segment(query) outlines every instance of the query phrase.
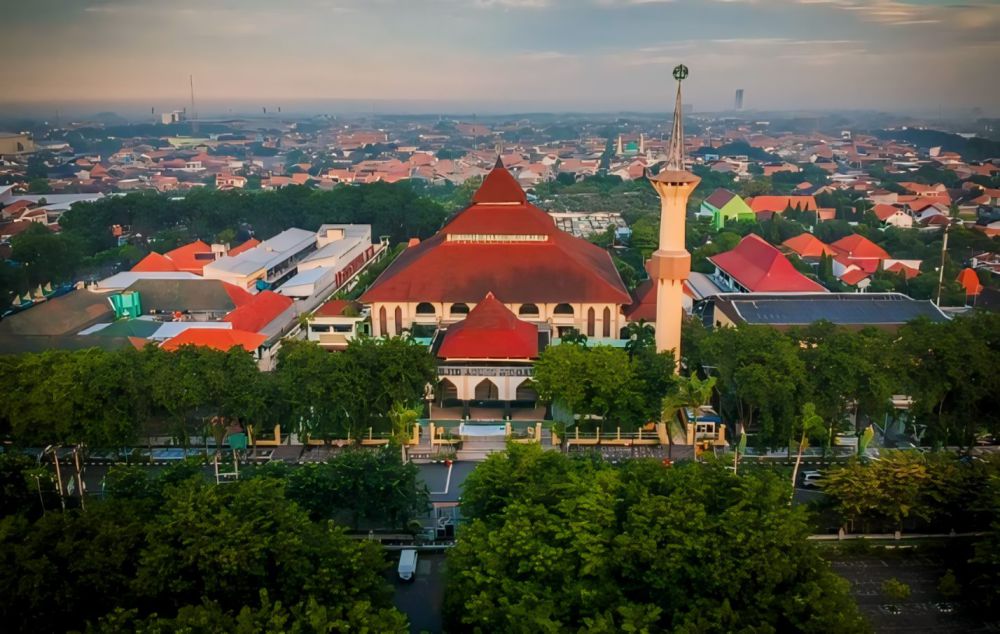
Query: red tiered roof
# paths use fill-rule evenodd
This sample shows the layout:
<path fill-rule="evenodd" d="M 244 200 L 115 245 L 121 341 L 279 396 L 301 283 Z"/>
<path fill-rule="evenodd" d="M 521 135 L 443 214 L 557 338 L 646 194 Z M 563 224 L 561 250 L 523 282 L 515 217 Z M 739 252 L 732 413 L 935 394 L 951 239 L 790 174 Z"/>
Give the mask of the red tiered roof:
<path fill-rule="evenodd" d="M 232 323 L 234 329 L 252 332 L 259 332 L 291 306 L 294 303 L 292 299 L 269 290 L 265 290 L 255 296 L 249 301 L 238 307 L 227 315 L 223 320 Z"/>
<path fill-rule="evenodd" d="M 392 301 L 475 302 L 492 290 L 512 303 L 539 303 L 566 302 L 630 304 L 631 299 L 608 253 L 595 245 L 559 230 L 549 215 L 528 203 L 524 192 L 506 169 L 498 164 L 489 174 L 467 208 L 460 212 L 440 231 L 431 238 L 409 246 L 383 273 L 361 298 L 364 303 Z"/>
<path fill-rule="evenodd" d="M 209 328 L 188 328 L 178 335 L 164 342 L 162 348 L 169 351 L 174 351 L 185 345 L 192 345 L 206 347 L 222 351 L 227 351 L 234 347 L 241 347 L 250 352 L 254 351 L 267 339 L 265 335 L 239 330 L 232 330 Z"/>
<path fill-rule="evenodd" d="M 784 255 L 774 247 L 755 234 L 750 234 L 743 238 L 733 250 L 710 257 L 710 261 L 751 292 L 826 292 L 826 289 L 797 271 Z"/>
<path fill-rule="evenodd" d="M 536 325 L 519 320 L 509 309 L 489 292 L 469 313 L 464 320 L 448 327 L 437 354 L 439 358 L 462 359 L 530 359 L 538 357 L 538 330 Z"/>

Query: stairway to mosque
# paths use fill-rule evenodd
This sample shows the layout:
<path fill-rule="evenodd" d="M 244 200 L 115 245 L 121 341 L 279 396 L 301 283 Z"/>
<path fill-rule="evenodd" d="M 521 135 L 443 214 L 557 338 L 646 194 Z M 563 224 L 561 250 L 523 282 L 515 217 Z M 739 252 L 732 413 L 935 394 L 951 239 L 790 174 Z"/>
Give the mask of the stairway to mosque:
<path fill-rule="evenodd" d="M 505 451 L 506 445 L 506 439 L 502 436 L 495 437 L 487 437 L 472 439 L 467 439 L 463 441 L 462 446 L 456 453 L 456 460 L 478 461 L 485 460 L 489 454 Z"/>

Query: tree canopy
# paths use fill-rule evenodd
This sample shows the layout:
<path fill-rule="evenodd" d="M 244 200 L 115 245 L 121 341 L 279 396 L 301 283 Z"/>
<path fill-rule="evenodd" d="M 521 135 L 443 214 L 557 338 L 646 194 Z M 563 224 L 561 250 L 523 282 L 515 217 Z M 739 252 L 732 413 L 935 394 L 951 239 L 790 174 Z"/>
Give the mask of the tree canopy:
<path fill-rule="evenodd" d="M 510 447 L 506 455 L 493 455 L 465 481 L 463 511 L 473 519 L 461 529 L 457 546 L 450 552 L 444 614 L 451 627 L 461 630 L 524 632 L 628 632 L 651 631 L 700 632 L 756 631 L 857 632 L 867 629 L 849 595 L 846 581 L 835 576 L 806 537 L 811 531 L 802 507 L 788 507 L 788 483 L 767 472 L 737 477 L 718 464 L 690 464 L 667 469 L 656 461 L 634 461 L 621 468 L 587 458 L 572 458 L 526 445 Z"/>
<path fill-rule="evenodd" d="M 390 590 L 380 573 L 388 566 L 381 550 L 375 543 L 350 539 L 333 523 L 311 521 L 305 511 L 285 496 L 282 482 L 271 479 L 255 479 L 219 486 L 195 479 L 111 489 L 107 500 L 90 503 L 87 511 L 50 512 L 34 521 L 18 514 L 0 519 L 0 618 L 13 631 L 48 631 L 87 630 L 102 632 L 145 631 L 189 631 L 406 632 L 406 618 L 389 605 Z M 144 503 L 137 503 L 136 495 L 147 496 Z"/>
<path fill-rule="evenodd" d="M 359 338 L 338 354 L 331 354 L 310 341 L 286 341 L 279 352 L 277 370 L 262 373 L 250 355 L 237 347 L 226 353 L 189 345 L 171 353 L 151 345 L 140 351 L 129 349 L 107 351 L 96 348 L 75 351 L 57 350 L 34 354 L 0 355 L 0 378 L 17 397 L 0 400 L 0 435 L 25 447 L 57 443 L 84 443 L 92 447 L 121 448 L 137 441 L 151 421 L 162 421 L 176 438 L 185 442 L 189 434 L 203 430 L 205 421 L 215 416 L 260 429 L 279 424 L 286 430 L 310 435 L 315 438 L 361 438 L 370 427 L 381 433 L 393 430 L 388 415 L 393 405 L 421 403 L 425 385 L 435 378 L 435 363 L 427 348 L 403 338 Z"/>

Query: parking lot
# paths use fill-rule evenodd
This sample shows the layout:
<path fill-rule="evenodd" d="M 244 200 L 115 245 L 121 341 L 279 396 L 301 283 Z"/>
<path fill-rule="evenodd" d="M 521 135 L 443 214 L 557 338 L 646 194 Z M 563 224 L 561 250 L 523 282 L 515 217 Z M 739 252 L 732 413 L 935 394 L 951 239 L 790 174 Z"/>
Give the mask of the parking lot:
<path fill-rule="evenodd" d="M 444 571 L 445 557 L 443 553 L 420 552 L 415 578 L 410 582 L 404 582 L 399 579 L 394 566 L 388 574 L 394 589 L 394 605 L 408 616 L 410 623 L 410 632 L 416 634 L 423 632 L 434 633 L 442 631 L 441 609 L 444 590 Z"/>
<path fill-rule="evenodd" d="M 880 553 L 877 549 L 870 555 L 839 555 L 832 558 L 832 569 L 851 583 L 851 592 L 876 633 L 957 633 L 1000 632 L 1000 621 L 996 620 L 991 624 L 958 599 L 947 599 L 936 589 L 947 568 L 947 562 L 923 553 L 904 550 Z M 883 596 L 881 589 L 882 583 L 889 578 L 896 578 L 910 587 L 911 595 L 907 600 L 895 603 L 902 610 L 894 615 L 888 608 L 890 601 Z"/>

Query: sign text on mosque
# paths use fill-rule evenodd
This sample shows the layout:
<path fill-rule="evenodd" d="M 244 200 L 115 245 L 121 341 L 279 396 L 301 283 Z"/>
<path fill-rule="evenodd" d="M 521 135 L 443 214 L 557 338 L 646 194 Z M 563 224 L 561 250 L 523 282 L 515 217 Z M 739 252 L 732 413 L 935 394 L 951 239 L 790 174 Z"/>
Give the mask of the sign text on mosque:
<path fill-rule="evenodd" d="M 532 368 L 528 367 L 438 367 L 438 376 L 444 377 L 449 376 L 473 376 L 496 377 L 528 377 L 532 376 Z"/>

